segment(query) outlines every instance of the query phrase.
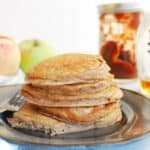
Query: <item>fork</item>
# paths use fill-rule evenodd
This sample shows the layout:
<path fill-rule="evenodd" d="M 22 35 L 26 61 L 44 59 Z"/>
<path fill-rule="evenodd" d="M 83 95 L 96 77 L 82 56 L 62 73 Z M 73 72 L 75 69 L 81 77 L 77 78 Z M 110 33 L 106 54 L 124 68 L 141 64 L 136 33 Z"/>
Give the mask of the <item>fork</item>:
<path fill-rule="evenodd" d="M 25 104 L 26 101 L 24 100 L 20 92 L 21 91 L 17 92 L 16 92 L 13 97 L 9 100 L 7 104 L 5 104 L 2 106 L 0 106 L 0 113 L 6 111 L 7 110 L 11 111 L 15 111 L 19 110 L 20 107 Z"/>

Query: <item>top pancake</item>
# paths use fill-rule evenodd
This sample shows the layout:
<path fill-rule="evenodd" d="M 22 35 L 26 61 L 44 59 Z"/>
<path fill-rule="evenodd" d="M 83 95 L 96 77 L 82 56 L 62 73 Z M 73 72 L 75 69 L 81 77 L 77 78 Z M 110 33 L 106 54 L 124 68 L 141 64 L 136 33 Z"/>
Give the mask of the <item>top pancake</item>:
<path fill-rule="evenodd" d="M 105 77 L 110 76 L 109 71 L 110 69 L 106 63 L 102 58 L 102 57 L 97 55 L 79 54 L 63 54 L 65 55 L 61 55 L 49 58 L 33 68 L 28 74 L 27 80 L 28 79 L 32 84 L 39 85 L 56 85 L 69 84 L 83 82 L 88 82 L 89 80 L 93 80 L 105 78 Z"/>

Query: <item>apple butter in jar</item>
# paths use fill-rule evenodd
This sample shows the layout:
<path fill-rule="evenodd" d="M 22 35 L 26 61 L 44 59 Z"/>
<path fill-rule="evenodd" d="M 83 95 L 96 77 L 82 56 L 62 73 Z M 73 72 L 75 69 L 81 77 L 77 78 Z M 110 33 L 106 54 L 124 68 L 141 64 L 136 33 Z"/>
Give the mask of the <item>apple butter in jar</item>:
<path fill-rule="evenodd" d="M 116 3 L 112 4 L 104 4 L 99 6 L 99 10 L 100 16 L 99 14 L 100 26 L 100 53 L 106 61 L 111 68 L 111 73 L 114 74 L 114 75 L 116 79 L 135 79 L 137 76 L 136 55 L 136 34 L 141 21 L 142 15 L 142 8 L 139 7 L 139 5 L 131 3 Z"/>

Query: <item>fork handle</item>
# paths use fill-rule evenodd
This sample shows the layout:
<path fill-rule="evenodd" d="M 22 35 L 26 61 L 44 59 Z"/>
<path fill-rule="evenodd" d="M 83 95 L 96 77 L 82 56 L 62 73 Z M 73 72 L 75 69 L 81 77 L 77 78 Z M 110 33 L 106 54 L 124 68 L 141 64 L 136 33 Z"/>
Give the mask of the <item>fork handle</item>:
<path fill-rule="evenodd" d="M 17 102 L 18 103 L 14 105 L 14 104 L 7 103 L 7 104 L 1 107 L 0 108 L 0 113 L 4 112 L 5 111 L 18 111 L 22 105 L 23 105 L 27 102 L 23 99 L 21 99 L 21 100 Z"/>

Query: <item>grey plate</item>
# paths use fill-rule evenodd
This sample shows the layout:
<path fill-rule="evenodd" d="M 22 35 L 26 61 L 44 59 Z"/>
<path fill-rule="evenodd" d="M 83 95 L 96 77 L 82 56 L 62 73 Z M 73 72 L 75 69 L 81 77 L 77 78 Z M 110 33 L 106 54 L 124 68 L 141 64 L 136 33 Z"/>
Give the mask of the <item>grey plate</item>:
<path fill-rule="evenodd" d="M 63 135 L 50 138 L 39 132 L 30 132 L 25 130 L 21 130 L 13 129 L 7 124 L 6 117 L 12 113 L 13 112 L 6 112 L 2 114 L 1 113 L 0 133 L 0 137 L 13 142 L 16 143 L 24 143 L 40 145 L 54 145 L 58 146 L 73 145 L 82 145 L 101 144 L 105 144 L 109 143 L 113 144 L 123 142 L 125 142 L 136 139 L 149 133 L 150 131 L 150 100 L 139 94 L 135 92 L 127 90 L 123 90 L 124 92 L 124 96 L 121 101 L 122 107 L 123 112 L 124 116 L 122 121 L 108 128 L 104 128 L 86 131 L 78 133 L 70 134 Z"/>

